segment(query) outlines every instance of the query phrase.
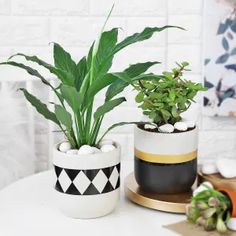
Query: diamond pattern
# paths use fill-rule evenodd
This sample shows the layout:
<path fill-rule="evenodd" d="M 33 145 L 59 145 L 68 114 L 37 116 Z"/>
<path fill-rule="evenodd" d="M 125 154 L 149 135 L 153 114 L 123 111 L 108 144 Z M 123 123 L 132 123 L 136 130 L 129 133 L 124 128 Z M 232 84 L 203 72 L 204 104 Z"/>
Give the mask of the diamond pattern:
<path fill-rule="evenodd" d="M 66 191 L 71 184 L 71 181 L 68 175 L 65 171 L 64 169 L 63 169 L 60 174 L 58 178 L 58 180 L 64 192 L 66 192 Z"/>
<path fill-rule="evenodd" d="M 108 180 L 107 176 L 106 176 L 102 170 L 99 170 L 98 174 L 95 177 L 92 182 L 96 187 L 99 192 L 101 193 L 103 190 Z"/>
<path fill-rule="evenodd" d="M 66 169 L 56 166 L 54 166 L 57 178 L 55 189 L 60 192 L 67 194 L 78 195 L 91 195 L 107 193 L 119 188 L 120 184 L 120 164 L 117 165 L 101 169 L 82 170 L 72 169 Z"/>
<path fill-rule="evenodd" d="M 113 170 L 111 175 L 109 179 L 110 182 L 114 189 L 116 186 L 117 182 L 119 178 L 119 174 L 117 169 L 116 166 Z"/>
<path fill-rule="evenodd" d="M 80 171 L 78 175 L 76 177 L 73 182 L 75 186 L 82 195 L 89 186 L 91 182 L 88 178 L 84 173 L 83 171 Z"/>

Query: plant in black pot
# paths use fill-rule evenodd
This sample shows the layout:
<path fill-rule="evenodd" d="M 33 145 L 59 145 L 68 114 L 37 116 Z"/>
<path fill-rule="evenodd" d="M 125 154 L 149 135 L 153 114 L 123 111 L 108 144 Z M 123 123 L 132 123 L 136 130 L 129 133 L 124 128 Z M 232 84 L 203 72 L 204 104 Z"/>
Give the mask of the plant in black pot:
<path fill-rule="evenodd" d="M 46 104 L 45 104 L 24 88 L 20 89 L 28 101 L 35 107 L 37 111 L 47 119 L 55 123 L 64 134 L 65 140 L 55 146 L 53 154 L 53 162 L 55 169 L 55 191 L 57 198 L 59 207 L 66 215 L 76 218 L 91 218 L 106 215 L 114 209 L 117 203 L 119 196 L 119 190 L 120 182 L 119 178 L 120 168 L 120 147 L 118 143 L 109 140 L 109 142 L 102 140 L 106 133 L 117 126 L 127 124 L 126 122 L 114 124 L 102 135 L 100 133 L 100 128 L 105 115 L 120 104 L 126 101 L 125 97 L 113 98 L 120 93 L 125 87 L 139 79 L 152 79 L 157 77 L 153 74 L 145 73 L 149 68 L 158 62 L 148 62 L 131 65 L 123 71 L 109 73 L 115 54 L 130 45 L 151 38 L 154 33 L 162 31 L 173 26 L 146 28 L 141 32 L 133 34 L 118 42 L 118 27 L 104 32 L 105 23 L 97 40 L 93 42 L 87 56 L 83 57 L 79 62 L 75 62 L 69 53 L 56 43 L 53 44 L 53 51 L 54 65 L 50 64 L 42 60 L 36 56 L 30 56 L 20 53 L 12 56 L 8 61 L 0 63 L 2 65 L 11 65 L 25 70 L 31 75 L 36 77 L 41 80 L 44 85 L 49 87 L 54 93 L 57 99 L 54 103 L 54 110 L 50 110 Z M 15 57 L 21 57 L 32 63 L 34 63 L 45 68 L 57 78 L 57 86 L 43 76 L 35 69 L 27 65 L 14 61 Z M 104 103 L 95 110 L 94 101 L 97 94 L 102 90 L 108 87 Z"/>
<path fill-rule="evenodd" d="M 182 121 L 181 114 L 189 108 L 197 93 L 206 89 L 200 84 L 184 79 L 184 72 L 187 71 L 188 63 L 184 61 L 170 72 L 163 72 L 163 74 L 152 80 L 139 80 L 134 82 L 133 86 L 138 92 L 136 98 L 136 102 L 140 104 L 139 107 L 143 110 L 143 114 L 148 117 L 148 119 L 156 124 L 158 128 L 148 125 L 137 125 L 135 128 L 135 178 L 142 190 L 155 193 L 171 194 L 189 191 L 196 178 L 197 170 L 197 157 L 198 131 L 194 122 L 186 121 Z"/>

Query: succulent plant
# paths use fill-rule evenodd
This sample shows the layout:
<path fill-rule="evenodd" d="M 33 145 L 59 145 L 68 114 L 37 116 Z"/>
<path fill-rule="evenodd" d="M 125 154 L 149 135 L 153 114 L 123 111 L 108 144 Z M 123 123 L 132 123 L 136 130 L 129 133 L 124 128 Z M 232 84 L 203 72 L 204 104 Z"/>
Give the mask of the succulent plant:
<path fill-rule="evenodd" d="M 159 126 L 168 123 L 173 124 L 181 120 L 181 113 L 185 112 L 190 106 L 198 92 L 207 90 L 199 83 L 195 83 L 189 80 L 184 79 L 183 76 L 184 72 L 190 70 L 188 69 L 189 63 L 187 62 L 182 62 L 181 64 L 177 63 L 177 67 L 168 72 L 163 72 L 162 75 L 157 75 L 157 77 L 152 80 L 143 80 L 141 79 L 134 82 L 133 86 L 138 92 L 136 98 L 136 102 L 140 104 L 140 108 L 143 110 L 143 114 L 147 116 Z"/>
<path fill-rule="evenodd" d="M 187 218 L 190 223 L 197 224 L 204 227 L 205 230 L 208 231 L 216 230 L 220 233 L 224 233 L 228 230 L 226 224 L 230 217 L 231 213 L 231 202 L 228 196 L 214 189 L 209 188 L 201 192 L 200 192 L 192 198 L 191 202 L 186 208 L 186 212 Z"/>

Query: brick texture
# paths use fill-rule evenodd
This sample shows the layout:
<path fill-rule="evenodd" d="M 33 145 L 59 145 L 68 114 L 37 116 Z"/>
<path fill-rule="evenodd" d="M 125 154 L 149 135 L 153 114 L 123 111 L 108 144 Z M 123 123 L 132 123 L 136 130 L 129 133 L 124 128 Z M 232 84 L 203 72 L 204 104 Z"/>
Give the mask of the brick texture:
<path fill-rule="evenodd" d="M 60 42 L 68 50 L 77 61 L 85 54 L 98 33 L 113 2 L 109 0 L 40 0 L 0 0 L 0 56 L 5 59 L 11 54 L 17 52 L 35 53 L 52 62 L 50 54 L 51 49 L 48 43 L 54 41 Z M 159 72 L 171 68 L 176 61 L 186 60 L 190 62 L 192 70 L 187 76 L 194 81 L 202 82 L 202 42 L 203 0 L 150 0 L 116 0 L 113 15 L 106 28 L 120 27 L 121 38 L 141 30 L 146 26 L 161 26 L 165 24 L 176 24 L 187 29 L 187 31 L 171 30 L 156 35 L 149 41 L 135 45 L 119 53 L 114 60 L 113 71 L 123 69 L 131 63 L 143 61 L 162 61 L 161 65 L 154 66 L 152 72 Z M 201 110 L 202 96 L 198 96 L 197 101 L 185 115 L 195 120 L 198 116 L 200 131 L 200 138 L 199 142 L 200 158 L 213 158 L 223 155 L 233 156 L 236 150 L 235 119 L 201 117 Z M 54 134 L 50 133 L 50 125 L 35 114 L 34 118 L 35 126 L 36 170 L 40 171 L 48 167 L 47 162 L 51 158 L 48 144 Z M 135 92 L 130 88 L 124 91 L 128 102 L 110 113 L 104 121 L 103 130 L 114 122 L 140 120 L 142 115 L 134 101 Z M 114 130 L 109 137 L 119 142 L 122 146 L 122 159 L 131 159 L 133 155 L 133 126 L 125 126 Z M 16 75 L 16 70 L 7 72 L 5 68 L 0 70 L 0 75 L 3 80 Z M 35 91 L 40 92 L 45 101 L 50 100 L 50 94 L 40 90 L 36 82 L 33 87 Z M 17 77 L 23 80 L 27 78 L 26 74 L 18 72 Z M 102 101 L 104 92 L 97 97 L 98 104 Z M 55 140 L 61 139 L 56 135 Z"/>

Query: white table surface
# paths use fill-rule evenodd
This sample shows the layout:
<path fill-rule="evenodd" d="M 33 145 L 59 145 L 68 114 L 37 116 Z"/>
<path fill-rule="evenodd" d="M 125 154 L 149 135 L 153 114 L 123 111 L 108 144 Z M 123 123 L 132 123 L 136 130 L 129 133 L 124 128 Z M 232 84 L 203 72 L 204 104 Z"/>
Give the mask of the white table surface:
<path fill-rule="evenodd" d="M 122 162 L 121 180 L 121 196 L 119 206 L 111 214 L 101 218 L 87 220 L 73 219 L 67 217 L 60 213 L 56 207 L 53 198 L 53 172 L 49 171 L 43 172 L 20 180 L 12 184 L 0 191 L 0 236 L 71 236 L 75 235 L 94 236 L 139 236 L 143 235 L 148 236 L 156 235 L 161 236 L 178 235 L 174 233 L 162 227 L 162 226 L 180 221 L 185 219 L 184 215 L 173 214 L 160 212 L 142 207 L 132 203 L 125 198 L 124 191 L 123 181 L 126 175 L 132 171 L 133 167 L 132 161 Z"/>

